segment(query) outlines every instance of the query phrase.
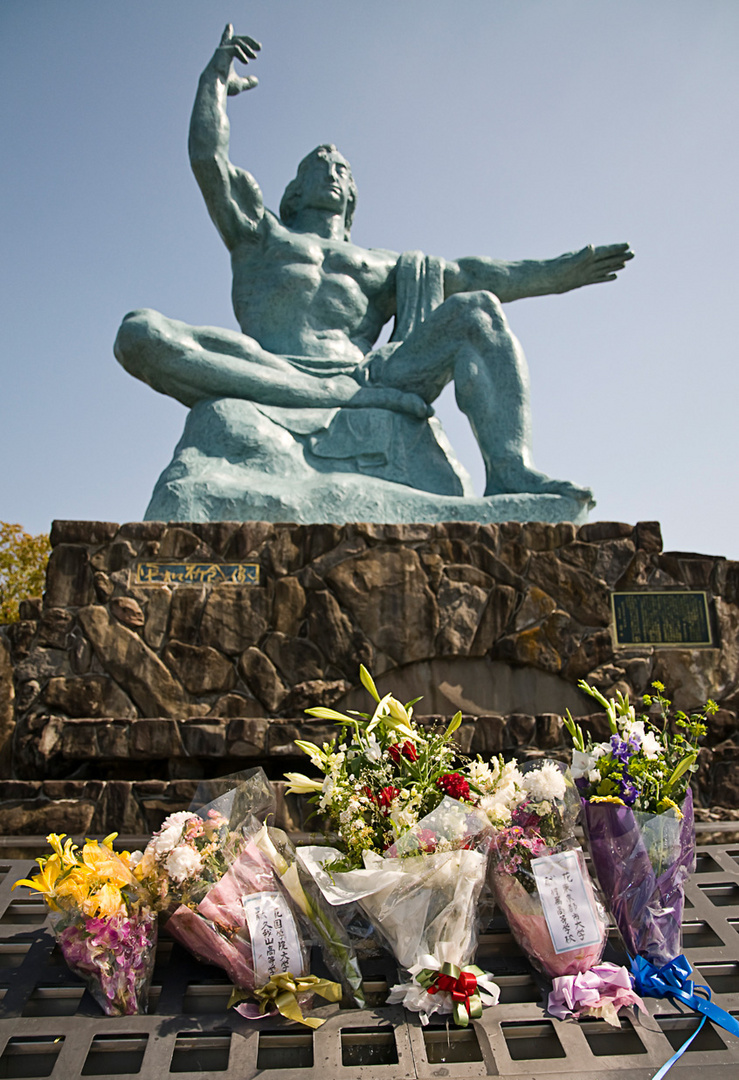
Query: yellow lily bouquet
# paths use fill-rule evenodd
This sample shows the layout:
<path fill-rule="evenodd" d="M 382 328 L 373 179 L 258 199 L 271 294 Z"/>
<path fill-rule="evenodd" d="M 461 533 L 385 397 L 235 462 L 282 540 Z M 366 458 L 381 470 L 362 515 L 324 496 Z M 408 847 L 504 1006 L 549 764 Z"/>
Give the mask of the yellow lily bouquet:
<path fill-rule="evenodd" d="M 18 880 L 13 887 L 26 886 L 40 893 L 51 910 L 51 925 L 68 967 L 83 979 L 95 999 L 107 1015 L 130 1015 L 146 1012 L 149 987 L 154 964 L 157 935 L 157 920 L 147 892 L 136 880 L 131 870 L 129 853 L 116 854 L 111 848 L 117 833 L 112 833 L 102 841 L 87 840 L 81 849 L 63 834 L 51 834 L 46 838 L 54 851 L 50 856 L 38 858 L 39 872 L 34 878 Z"/>

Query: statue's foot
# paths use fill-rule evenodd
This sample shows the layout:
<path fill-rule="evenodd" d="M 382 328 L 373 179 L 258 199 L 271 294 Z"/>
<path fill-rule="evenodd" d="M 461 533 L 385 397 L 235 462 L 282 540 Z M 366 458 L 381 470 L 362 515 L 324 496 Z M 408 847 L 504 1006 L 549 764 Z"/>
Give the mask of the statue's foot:
<path fill-rule="evenodd" d="M 485 492 L 486 496 L 505 494 L 550 494 L 562 496 L 586 504 L 589 510 L 596 505 L 592 490 L 567 481 L 558 481 L 535 469 L 525 466 L 520 461 L 496 465 L 493 475 L 489 477 Z"/>

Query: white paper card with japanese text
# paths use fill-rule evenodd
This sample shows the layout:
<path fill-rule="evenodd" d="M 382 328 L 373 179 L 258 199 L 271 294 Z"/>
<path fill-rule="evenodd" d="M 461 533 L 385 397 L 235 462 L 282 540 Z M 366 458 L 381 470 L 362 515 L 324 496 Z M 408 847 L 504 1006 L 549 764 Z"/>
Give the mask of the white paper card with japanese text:
<path fill-rule="evenodd" d="M 531 865 L 546 921 L 556 953 L 565 953 L 581 947 L 595 944 L 601 939 L 601 932 L 580 863 L 581 848 L 532 859 Z"/>
<path fill-rule="evenodd" d="M 303 961 L 298 930 L 291 911 L 281 894 L 272 892 L 260 892 L 241 897 L 250 935 L 257 986 L 264 986 L 274 974 L 288 971 L 297 976 L 303 974 Z"/>

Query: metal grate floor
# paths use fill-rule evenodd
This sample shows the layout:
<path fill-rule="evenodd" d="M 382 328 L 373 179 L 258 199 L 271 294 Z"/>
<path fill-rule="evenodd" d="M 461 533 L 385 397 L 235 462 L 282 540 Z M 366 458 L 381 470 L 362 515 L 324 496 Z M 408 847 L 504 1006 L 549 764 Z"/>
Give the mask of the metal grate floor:
<path fill-rule="evenodd" d="M 31 860 L 0 861 L 0 1079 L 50 1077 L 55 1080 L 104 1075 L 143 1080 L 246 1080 L 258 1076 L 264 1080 L 393 1080 L 497 1076 L 536 1080 L 649 1080 L 697 1024 L 693 1013 L 681 1013 L 670 1001 L 649 1001 L 650 1019 L 640 1022 L 623 1013 L 620 1031 L 596 1020 L 564 1024 L 544 1015 L 543 986 L 511 938 L 504 920 L 496 917 L 481 938 L 476 962 L 494 973 L 502 990 L 501 1005 L 484 1010 L 483 1018 L 464 1030 L 433 1023 L 426 1028 L 400 1008 L 383 1006 L 387 986 L 397 979 L 390 958 L 369 959 L 363 967 L 370 1010 L 348 1010 L 329 1005 L 311 1011 L 328 1019 L 316 1032 L 274 1018 L 252 1023 L 225 1009 L 231 988 L 220 969 L 205 967 L 167 937 L 160 940 L 148 1016 L 107 1018 L 64 963 L 46 926 L 46 906 L 25 888 L 9 891 L 14 881 L 34 871 Z M 719 1006 L 739 1016 L 739 845 L 698 848 L 698 869 L 687 885 L 683 949 L 696 971 L 696 980 L 708 983 Z M 699 1068 L 712 1080 L 735 1080 L 739 1072 L 739 1040 L 709 1022 L 671 1072 L 674 1076 Z M 621 961 L 615 930 L 605 958 Z"/>

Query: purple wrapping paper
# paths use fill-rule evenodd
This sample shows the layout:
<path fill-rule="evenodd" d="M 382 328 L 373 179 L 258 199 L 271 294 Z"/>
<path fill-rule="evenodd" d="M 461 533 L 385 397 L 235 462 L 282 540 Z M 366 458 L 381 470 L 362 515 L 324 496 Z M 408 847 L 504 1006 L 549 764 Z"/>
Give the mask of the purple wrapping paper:
<path fill-rule="evenodd" d="M 629 954 L 643 956 L 659 967 L 668 963 L 681 953 L 681 927 L 684 899 L 684 883 L 695 868 L 694 818 L 692 794 L 689 788 L 682 809 L 682 821 L 673 813 L 650 815 L 633 811 L 630 807 L 583 801 L 584 815 L 593 867 Z"/>

